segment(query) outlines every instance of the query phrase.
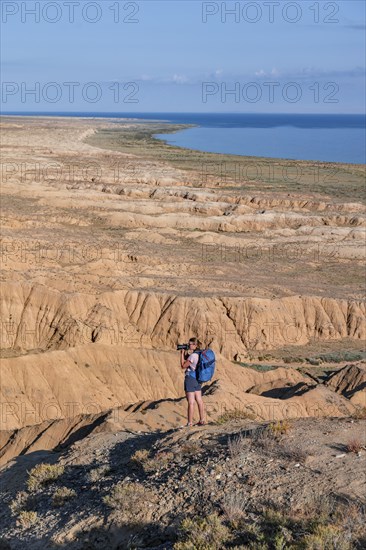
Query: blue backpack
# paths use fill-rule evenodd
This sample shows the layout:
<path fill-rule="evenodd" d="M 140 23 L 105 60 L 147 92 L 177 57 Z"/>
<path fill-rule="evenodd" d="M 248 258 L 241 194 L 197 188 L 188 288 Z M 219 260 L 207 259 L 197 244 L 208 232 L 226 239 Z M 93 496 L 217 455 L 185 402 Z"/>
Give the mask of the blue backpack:
<path fill-rule="evenodd" d="M 215 370 L 215 360 L 216 362 L 215 353 L 210 349 L 206 349 L 198 352 L 199 358 L 196 370 L 196 378 L 200 383 L 207 382 L 211 380 L 214 374 Z"/>

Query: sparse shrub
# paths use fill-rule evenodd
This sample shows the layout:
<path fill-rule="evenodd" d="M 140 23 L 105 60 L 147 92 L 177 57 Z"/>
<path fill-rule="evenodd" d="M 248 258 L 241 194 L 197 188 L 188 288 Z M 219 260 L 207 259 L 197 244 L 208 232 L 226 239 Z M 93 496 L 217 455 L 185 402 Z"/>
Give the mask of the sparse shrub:
<path fill-rule="evenodd" d="M 170 463 L 174 457 L 174 453 L 163 451 L 157 452 L 154 457 L 149 457 L 150 453 L 147 449 L 143 449 L 135 452 L 131 459 L 133 461 L 143 468 L 145 472 L 149 472 L 156 471 Z"/>
<path fill-rule="evenodd" d="M 181 453 L 186 456 L 194 456 L 198 454 L 199 453 L 201 449 L 199 445 L 196 441 L 187 441 L 182 445 L 181 449 Z"/>
<path fill-rule="evenodd" d="M 131 457 L 131 461 L 132 461 L 142 466 L 146 460 L 148 460 L 149 455 L 149 451 L 146 449 L 140 449 L 142 450 L 137 450 Z"/>
<path fill-rule="evenodd" d="M 279 532 L 274 535 L 273 542 L 274 550 L 284 550 L 288 548 L 288 544 L 286 544 L 292 540 L 292 535 L 290 531 L 286 528 L 284 527 L 280 527 Z"/>
<path fill-rule="evenodd" d="M 327 522 L 334 512 L 336 508 L 336 499 L 330 495 L 318 494 L 312 493 L 305 501 L 300 508 L 292 508 L 288 513 L 289 517 L 297 521 L 304 521 L 308 522 L 313 521 L 316 517 L 316 524 L 323 523 L 323 524 Z"/>
<path fill-rule="evenodd" d="M 17 523 L 16 521 L 17 525 L 25 529 L 27 529 L 31 527 L 37 523 L 39 519 L 38 516 L 37 512 L 33 511 L 27 511 L 21 510 L 18 516 Z"/>
<path fill-rule="evenodd" d="M 353 549 L 361 547 L 357 541 L 361 540 L 365 540 L 366 532 L 365 510 L 363 506 L 356 503 L 345 501 L 341 501 L 334 495 L 320 495 L 313 495 L 298 509 L 292 508 L 287 515 L 291 522 L 292 530 L 299 529 L 303 532 L 303 536 L 298 540 L 295 548 L 317 550 L 331 550 L 336 549 L 344 550 Z"/>
<path fill-rule="evenodd" d="M 281 420 L 276 422 L 270 423 L 268 426 L 268 430 L 270 430 L 274 435 L 278 436 L 287 434 L 291 428 L 291 424 L 288 420 L 284 419 L 286 420 Z"/>
<path fill-rule="evenodd" d="M 122 513 L 129 521 L 134 521 L 139 517 L 145 517 L 147 511 L 149 506 L 149 502 L 152 498 L 152 493 L 146 490 L 144 486 L 137 482 L 123 482 L 123 481 L 116 484 L 112 489 L 110 494 L 103 497 L 103 502 L 110 507 Z"/>
<path fill-rule="evenodd" d="M 318 525 L 312 534 L 305 535 L 303 538 L 303 542 L 305 546 L 306 550 L 351 550 L 353 546 L 346 533 L 343 532 L 338 526 L 332 525 Z"/>
<path fill-rule="evenodd" d="M 359 453 L 363 446 L 361 442 L 358 438 L 354 438 L 350 440 L 349 440 L 347 444 L 346 445 L 346 451 L 349 453 Z"/>
<path fill-rule="evenodd" d="M 231 438 L 229 438 L 228 443 L 228 448 L 231 458 L 236 458 L 240 456 L 244 451 L 247 451 L 248 447 L 248 442 L 247 438 L 244 437 L 242 433 L 240 433 L 237 437 Z"/>
<path fill-rule="evenodd" d="M 234 363 L 245 368 L 249 368 L 258 372 L 268 372 L 274 370 L 276 370 L 278 367 L 274 365 L 270 365 L 257 363 L 236 362 Z M 262 357 L 258 357 L 258 360 L 266 360 Z"/>
<path fill-rule="evenodd" d="M 245 546 L 236 548 L 255 550 L 354 550 L 363 547 L 362 543 L 365 539 L 366 532 L 365 511 L 362 506 L 347 502 L 340 502 L 336 496 L 330 495 L 312 494 L 306 502 L 302 502 L 299 507 L 283 508 L 274 506 L 264 510 L 256 523 L 243 521 L 240 527 L 241 542 L 246 542 Z"/>
<path fill-rule="evenodd" d="M 343 350 L 345 351 L 332 352 L 321 354 L 315 358 L 317 358 L 321 361 L 327 363 L 339 363 L 345 361 L 353 362 L 361 360 L 365 358 L 365 352 L 361 351 L 355 351 Z"/>
<path fill-rule="evenodd" d="M 322 364 L 322 359 L 318 358 L 311 357 L 307 357 L 305 361 L 314 366 L 318 366 Z M 331 361 L 334 362 L 336 361 Z"/>
<path fill-rule="evenodd" d="M 64 470 L 64 466 L 59 464 L 52 465 L 47 463 L 42 463 L 35 466 L 29 473 L 29 477 L 27 481 L 27 486 L 30 491 L 36 491 L 43 485 L 49 483 L 56 480 L 63 474 Z"/>
<path fill-rule="evenodd" d="M 304 464 L 308 456 L 308 452 L 298 446 L 293 444 L 286 443 L 281 445 L 281 453 L 283 457 L 294 462 Z"/>
<path fill-rule="evenodd" d="M 348 501 L 338 504 L 333 514 L 333 520 L 335 524 L 340 526 L 343 532 L 348 533 L 349 538 L 353 540 L 360 540 L 358 539 L 366 540 L 366 506 L 356 502 L 346 502 Z"/>
<path fill-rule="evenodd" d="M 52 499 L 52 504 L 55 506 L 60 507 L 64 505 L 67 501 L 76 496 L 76 491 L 72 489 L 65 487 L 59 487 L 54 493 Z"/>
<path fill-rule="evenodd" d="M 216 423 L 219 424 L 224 424 L 227 422 L 234 420 L 241 420 L 246 419 L 255 420 L 256 416 L 251 409 L 244 409 L 235 408 L 235 409 L 226 411 L 217 418 Z"/>
<path fill-rule="evenodd" d="M 88 479 L 91 483 L 95 483 L 97 482 L 110 472 L 110 468 L 108 465 L 104 465 L 97 468 L 92 469 L 88 474 Z"/>
<path fill-rule="evenodd" d="M 278 448 L 278 436 L 271 430 L 266 427 L 261 427 L 254 430 L 251 434 L 251 444 L 257 447 L 259 447 L 264 451 L 271 454 Z"/>
<path fill-rule="evenodd" d="M 222 510 L 230 523 L 231 527 L 235 529 L 239 528 L 241 522 L 245 517 L 246 515 L 247 499 L 244 494 L 239 493 L 235 491 L 235 492 L 225 495 L 221 505 Z"/>
<path fill-rule="evenodd" d="M 18 515 L 20 512 L 25 506 L 29 495 L 27 492 L 23 491 L 22 492 L 18 492 L 15 497 L 11 502 L 9 505 L 12 515 Z"/>
<path fill-rule="evenodd" d="M 223 524 L 222 520 L 217 513 L 213 513 L 204 518 L 196 517 L 193 520 L 188 518 L 184 519 L 179 530 L 179 537 L 181 540 L 174 545 L 174 550 L 218 550 L 222 548 L 224 543 L 229 537 L 229 529 Z"/>
<path fill-rule="evenodd" d="M 258 360 L 261 361 L 267 361 L 273 359 L 273 356 L 269 354 L 266 354 L 262 356 L 258 356 Z"/>
<path fill-rule="evenodd" d="M 151 472 L 155 472 L 171 463 L 174 458 L 174 453 L 165 451 L 159 451 L 154 457 L 150 458 L 143 462 L 143 467 L 144 471 L 148 473 Z"/>

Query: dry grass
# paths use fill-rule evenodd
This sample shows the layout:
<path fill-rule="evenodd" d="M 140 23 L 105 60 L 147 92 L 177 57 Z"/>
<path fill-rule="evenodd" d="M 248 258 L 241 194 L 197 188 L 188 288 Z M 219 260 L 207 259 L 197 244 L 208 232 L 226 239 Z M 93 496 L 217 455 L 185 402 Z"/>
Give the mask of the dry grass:
<path fill-rule="evenodd" d="M 292 507 L 288 509 L 282 508 L 268 508 L 263 511 L 257 525 L 248 524 L 242 538 L 246 542 L 250 541 L 249 546 L 245 545 L 243 548 L 270 550 L 284 549 L 299 550 L 354 550 L 363 547 L 366 533 L 365 512 L 361 506 L 346 502 L 341 502 L 333 495 L 313 495 L 307 502 L 303 502 L 298 508 Z"/>
<path fill-rule="evenodd" d="M 242 521 L 246 516 L 247 512 L 246 511 L 248 504 L 247 497 L 243 493 L 235 491 L 236 492 L 230 493 L 225 495 L 221 504 L 222 511 L 223 511 L 232 528 L 237 529 L 240 527 Z"/>
<path fill-rule="evenodd" d="M 64 470 L 64 466 L 59 464 L 55 464 L 53 465 L 45 463 L 42 463 L 35 466 L 29 473 L 29 477 L 27 481 L 27 486 L 30 491 L 36 491 L 44 485 L 52 482 L 59 478 L 63 474 Z"/>
<path fill-rule="evenodd" d="M 275 422 L 269 424 L 267 429 L 271 431 L 275 436 L 279 436 L 286 435 L 288 434 L 292 427 L 291 423 L 288 420 L 284 419 L 286 420 L 282 420 Z"/>
<path fill-rule="evenodd" d="M 331 525 L 317 525 L 315 528 L 313 533 L 305 535 L 303 538 L 303 543 L 306 550 L 332 550 L 330 549 L 339 550 L 350 550 L 355 547 L 351 543 L 346 533 L 345 534 L 339 526 Z"/>
<path fill-rule="evenodd" d="M 181 454 L 185 456 L 195 456 L 202 450 L 199 444 L 195 441 L 186 441 L 182 446 L 180 450 L 181 450 Z"/>
<path fill-rule="evenodd" d="M 260 427 L 253 431 L 251 435 L 251 444 L 255 447 L 259 447 L 265 452 L 271 454 L 278 449 L 279 444 L 278 437 L 274 432 L 266 427 Z"/>
<path fill-rule="evenodd" d="M 27 492 L 23 491 L 17 493 L 14 499 L 10 502 L 9 507 L 11 511 L 12 515 L 17 515 L 23 510 L 26 505 L 29 495 Z"/>
<path fill-rule="evenodd" d="M 146 449 L 141 449 L 139 450 L 138 450 L 131 456 L 131 460 L 141 466 L 148 460 L 150 452 Z"/>
<path fill-rule="evenodd" d="M 356 438 L 353 438 L 348 441 L 346 445 L 346 451 L 349 453 L 359 453 L 363 447 L 363 445 L 360 439 Z"/>
<path fill-rule="evenodd" d="M 25 529 L 27 529 L 33 526 L 38 522 L 39 518 L 37 512 L 33 511 L 24 511 L 24 510 L 19 513 L 17 521 L 17 526 L 19 526 Z"/>
<path fill-rule="evenodd" d="M 251 409 L 242 409 L 236 408 L 234 409 L 225 411 L 224 413 L 217 418 L 216 423 L 220 425 L 230 421 L 247 419 L 252 420 L 256 420 L 256 416 Z"/>
<path fill-rule="evenodd" d="M 248 440 L 241 432 L 239 435 L 233 438 L 229 438 L 228 443 L 228 448 L 230 456 L 233 459 L 237 458 L 248 452 Z"/>
<path fill-rule="evenodd" d="M 193 519 L 189 518 L 184 519 L 179 530 L 179 537 L 181 540 L 174 545 L 174 550 L 218 550 L 225 547 L 224 544 L 230 535 L 229 529 L 224 525 L 222 520 L 217 513 L 213 513 L 204 518 L 197 516 Z"/>
<path fill-rule="evenodd" d="M 91 483 L 95 483 L 102 479 L 103 478 L 110 472 L 110 468 L 108 465 L 104 465 L 97 468 L 92 469 L 88 474 L 88 479 Z"/>
<path fill-rule="evenodd" d="M 135 452 L 131 459 L 135 463 L 142 467 L 145 472 L 153 472 L 165 467 L 172 462 L 174 458 L 174 454 L 169 451 L 161 451 L 156 453 L 155 456 L 151 457 L 149 452 L 146 448 Z"/>
<path fill-rule="evenodd" d="M 153 494 L 144 487 L 141 483 L 135 482 L 126 482 L 121 481 L 114 486 L 111 491 L 110 494 L 103 497 L 103 501 L 105 504 L 121 513 L 127 520 L 134 521 L 145 518 L 147 513 L 149 510 Z"/>
<path fill-rule="evenodd" d="M 314 495 L 298 509 L 294 508 L 287 515 L 297 524 L 302 524 L 307 526 L 308 536 L 304 537 L 305 548 L 311 548 L 312 550 L 333 548 L 336 549 L 361 548 L 357 541 L 366 540 L 366 513 L 365 506 L 359 503 L 346 500 L 339 500 L 336 496 L 330 495 Z"/>
<path fill-rule="evenodd" d="M 149 459 L 144 462 L 143 467 L 145 472 L 155 472 L 159 470 L 168 466 L 172 462 L 174 458 L 174 454 L 172 452 L 164 451 L 159 451 L 154 457 Z"/>
<path fill-rule="evenodd" d="M 309 453 L 298 445 L 291 443 L 286 442 L 281 444 L 280 450 L 281 454 L 284 458 L 297 463 L 304 464 L 309 455 Z"/>
<path fill-rule="evenodd" d="M 325 522 L 330 517 L 331 517 L 335 510 L 337 505 L 336 500 L 330 495 L 314 494 L 309 495 L 305 502 L 303 502 L 301 506 L 291 508 L 287 513 L 288 516 L 295 520 L 308 521 L 315 517 L 321 522 Z"/>

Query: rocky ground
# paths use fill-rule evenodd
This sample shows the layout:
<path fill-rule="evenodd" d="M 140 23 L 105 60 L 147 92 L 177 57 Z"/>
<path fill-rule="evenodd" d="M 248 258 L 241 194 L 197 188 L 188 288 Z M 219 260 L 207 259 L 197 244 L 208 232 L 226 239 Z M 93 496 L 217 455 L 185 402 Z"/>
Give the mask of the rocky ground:
<path fill-rule="evenodd" d="M 216 514 L 220 524 L 228 530 L 226 538 L 209 543 L 208 548 L 258 548 L 265 531 L 267 537 L 263 548 L 276 548 L 282 532 L 297 549 L 308 539 L 308 548 L 327 548 L 331 546 L 311 546 L 310 540 L 315 528 L 308 520 L 318 521 L 323 525 L 342 525 L 342 538 L 337 530 L 326 535 L 333 539 L 333 548 L 361 548 L 364 543 L 366 434 L 364 419 L 347 418 L 309 419 L 262 424 L 242 419 L 222 421 L 202 427 L 186 428 L 159 433 L 137 433 L 122 431 L 116 433 L 91 435 L 62 452 L 35 452 L 12 461 L 2 469 L 1 499 L 3 503 L 1 514 L 2 548 L 59 548 L 173 548 L 184 536 L 180 529 L 184 519 L 191 518 L 195 521 Z M 41 463 L 60 465 L 65 469 L 52 480 L 40 482 L 30 489 L 29 479 L 35 476 L 33 468 Z M 75 492 L 57 501 L 57 492 L 62 486 Z M 37 513 L 32 521 L 25 511 Z M 304 532 L 294 529 L 301 524 Z M 198 539 L 194 548 L 200 548 Z M 18 504 L 13 506 L 18 494 Z"/>

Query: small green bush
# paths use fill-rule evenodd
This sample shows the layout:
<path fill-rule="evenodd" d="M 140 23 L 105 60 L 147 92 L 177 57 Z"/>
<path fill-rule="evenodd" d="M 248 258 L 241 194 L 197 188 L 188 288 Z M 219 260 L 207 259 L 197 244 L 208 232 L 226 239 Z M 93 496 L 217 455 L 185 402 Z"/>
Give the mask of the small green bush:
<path fill-rule="evenodd" d="M 281 420 L 276 422 L 270 423 L 268 426 L 268 430 L 269 430 L 276 436 L 287 435 L 291 428 L 292 427 L 290 422 L 289 421 L 285 419 L 286 420 Z"/>
<path fill-rule="evenodd" d="M 331 525 L 318 525 L 315 529 L 313 533 L 304 536 L 303 539 L 304 548 L 307 550 L 350 550 L 354 547 L 346 534 L 339 526 Z"/>
<path fill-rule="evenodd" d="M 29 495 L 27 492 L 23 491 L 17 493 L 14 499 L 10 502 L 9 507 L 11 511 L 12 515 L 18 515 L 23 509 L 27 502 L 28 497 Z"/>
<path fill-rule="evenodd" d="M 174 454 L 172 452 L 162 451 L 157 453 L 154 457 L 149 459 L 145 461 L 143 465 L 144 471 L 148 473 L 151 472 L 155 472 L 162 468 L 166 467 L 172 462 L 174 458 Z"/>
<path fill-rule="evenodd" d="M 218 550 L 222 548 L 225 541 L 227 541 L 230 535 L 229 529 L 223 524 L 222 520 L 217 513 L 213 513 L 204 518 L 198 517 L 191 519 L 188 518 L 184 519 L 179 530 L 179 537 L 181 540 L 174 545 L 174 550 Z"/>
<path fill-rule="evenodd" d="M 39 520 L 37 512 L 33 511 L 27 511 L 21 510 L 18 516 L 17 523 L 16 521 L 17 525 L 25 529 L 27 529 L 35 525 L 38 521 Z"/>
<path fill-rule="evenodd" d="M 245 362 L 233 361 L 234 364 L 239 365 L 242 367 L 247 368 L 254 370 L 258 372 L 267 372 L 273 370 L 275 370 L 279 367 L 275 365 L 269 365 L 251 362 Z M 267 359 L 263 356 L 261 356 L 257 358 L 260 361 L 268 360 L 272 358 L 273 359 L 270 355 L 268 359 Z"/>
<path fill-rule="evenodd" d="M 153 472 L 158 470 L 166 466 L 173 461 L 174 455 L 172 452 L 164 451 L 156 452 L 155 456 L 151 457 L 149 452 L 146 448 L 135 452 L 131 459 L 134 462 L 141 466 L 145 472 Z"/>
<path fill-rule="evenodd" d="M 35 466 L 29 473 L 29 477 L 27 481 L 27 486 L 30 491 L 36 491 L 45 484 L 50 483 L 56 480 L 63 474 L 64 470 L 64 466 L 59 464 L 52 465 L 47 463 L 42 463 Z"/>
<path fill-rule="evenodd" d="M 110 468 L 108 465 L 104 465 L 97 468 L 92 469 L 88 474 L 88 480 L 92 483 L 96 483 L 110 472 Z"/>
<path fill-rule="evenodd" d="M 145 517 L 153 496 L 151 492 L 146 489 L 141 483 L 135 482 L 125 482 L 121 481 L 114 486 L 110 494 L 103 497 L 103 502 L 110 507 L 122 513 L 129 521 L 135 521 L 136 519 Z"/>

